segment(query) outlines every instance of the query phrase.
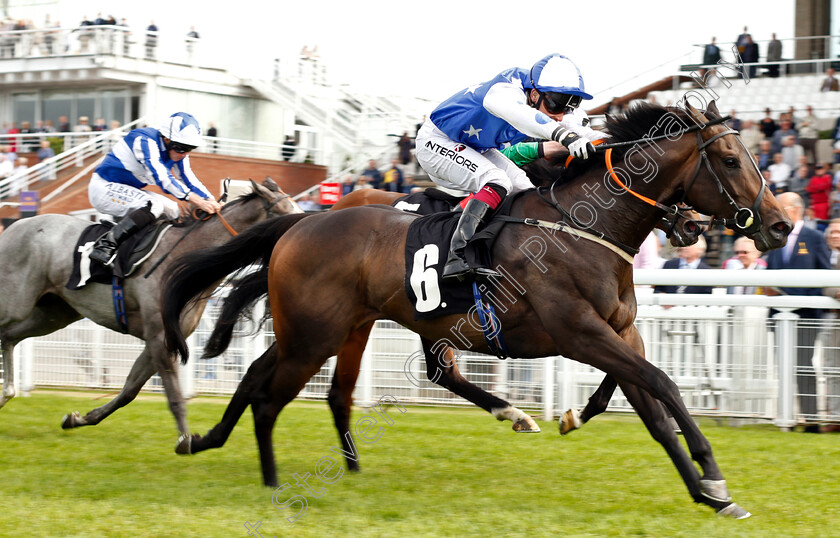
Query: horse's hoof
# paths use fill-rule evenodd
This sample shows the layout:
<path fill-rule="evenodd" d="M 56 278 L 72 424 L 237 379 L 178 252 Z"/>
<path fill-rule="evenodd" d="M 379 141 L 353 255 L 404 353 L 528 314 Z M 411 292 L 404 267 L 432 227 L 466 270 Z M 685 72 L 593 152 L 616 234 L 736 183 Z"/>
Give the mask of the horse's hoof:
<path fill-rule="evenodd" d="M 191 446 L 192 442 L 192 436 L 188 434 L 182 434 L 179 438 L 175 450 L 176 454 L 183 455 L 188 455 L 192 454 Z"/>
<path fill-rule="evenodd" d="M 84 419 L 83 419 L 78 411 L 74 411 L 74 412 L 70 414 L 66 414 L 63 418 L 61 427 L 66 430 L 75 428 L 81 426 L 85 425 Z"/>
<path fill-rule="evenodd" d="M 716 502 L 727 502 L 731 501 L 726 482 L 726 480 L 716 480 L 700 479 L 700 486 L 702 495 Z"/>
<path fill-rule="evenodd" d="M 580 418 L 580 411 L 573 409 L 569 409 L 560 418 L 558 423 L 560 434 L 565 435 L 574 430 L 582 427 L 583 423 Z"/>
<path fill-rule="evenodd" d="M 540 427 L 537 424 L 530 416 L 526 416 L 519 419 L 514 422 L 512 428 L 515 432 L 520 433 L 540 433 L 541 431 Z"/>
<path fill-rule="evenodd" d="M 718 516 L 730 517 L 737 519 L 744 519 L 749 518 L 752 514 L 736 504 L 737 503 L 731 503 L 725 507 L 717 512 Z"/>

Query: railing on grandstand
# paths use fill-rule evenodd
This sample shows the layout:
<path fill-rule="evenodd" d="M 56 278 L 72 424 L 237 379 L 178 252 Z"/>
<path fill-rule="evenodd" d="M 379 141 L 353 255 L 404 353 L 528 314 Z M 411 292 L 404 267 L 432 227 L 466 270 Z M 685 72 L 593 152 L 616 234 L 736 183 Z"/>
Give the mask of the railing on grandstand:
<path fill-rule="evenodd" d="M 146 120 L 142 118 L 110 131 L 74 133 L 32 133 L 9 135 L 0 135 L 0 144 L 16 148 L 21 153 L 37 151 L 42 140 L 52 141 L 61 138 L 60 144 L 64 151 L 0 180 L 0 197 L 12 197 L 22 191 L 29 190 L 35 183 L 55 180 L 60 173 L 71 168 L 81 168 L 79 175 L 88 172 L 92 165 L 85 166 L 85 161 L 92 156 L 107 154 L 111 147 L 129 131 Z M 67 188 L 70 184 L 64 184 L 62 188 Z M 57 190 L 49 196 L 55 196 Z"/>
<path fill-rule="evenodd" d="M 36 183 L 55 180 L 61 172 L 71 168 L 80 168 L 79 173 L 41 201 L 42 203 L 58 195 L 80 179 L 87 179 L 98 161 L 85 167 L 84 163 L 92 156 L 107 154 L 116 142 L 122 139 L 130 130 L 146 123 L 146 118 L 141 118 L 116 129 L 108 131 L 79 133 L 31 133 L 8 135 L 0 135 L 0 146 L 16 147 L 18 153 L 28 153 L 37 151 L 42 140 L 54 141 L 60 138 L 59 146 L 63 148 L 62 152 L 0 180 L 0 198 L 9 204 L 9 200 L 20 192 L 28 190 Z M 300 163 L 318 159 L 318 148 L 262 143 L 235 139 L 206 137 L 204 146 L 195 151 L 199 153 L 216 153 L 228 156 L 235 156 L 283 161 L 286 150 L 291 154 L 290 162 Z"/>
<path fill-rule="evenodd" d="M 152 32 L 116 25 L 95 25 L 69 28 L 53 28 L 6 31 L 0 32 L 0 60 L 8 59 L 86 55 L 107 55 L 155 60 L 161 59 L 171 62 L 194 64 L 200 59 L 212 61 L 212 58 L 201 56 L 201 40 L 189 38 L 164 32 Z"/>
<path fill-rule="evenodd" d="M 840 414 L 826 403 L 839 397 L 840 368 L 825 360 L 840 355 L 829 334 L 840 329 L 840 319 L 800 320 L 787 312 L 768 318 L 769 306 L 782 310 L 806 305 L 840 309 L 840 303 L 826 297 L 773 297 L 712 294 L 703 296 L 705 307 L 690 302 L 700 296 L 652 294 L 638 289 L 639 308 L 636 325 L 644 338 L 647 358 L 675 380 L 692 414 L 729 418 L 735 421 L 770 421 L 784 429 L 807 420 L 840 422 Z M 21 389 L 49 386 L 118 390 L 143 345 L 137 339 L 113 332 L 84 320 L 46 337 L 24 340 L 15 355 Z M 467 352 L 459 360 L 459 368 L 469 380 L 523 408 L 539 412 L 547 420 L 569 408 L 581 408 L 603 378 L 603 374 L 593 368 L 559 357 L 530 360 L 498 361 L 495 357 Z M 413 404 L 470 405 L 427 380 L 418 336 L 390 321 L 381 321 L 376 324 L 364 354 L 355 399 L 361 406 L 373 403 L 379 395 L 388 393 Z M 246 327 L 238 327 L 231 347 L 223 356 L 209 361 L 196 361 L 221 306 L 215 298 L 206 310 L 197 331 L 189 338 L 193 358 L 181 373 L 185 394 L 231 394 L 249 365 L 272 343 L 270 323 L 253 338 L 244 336 Z M 637 284 L 672 284 L 676 279 L 683 284 L 810 286 L 837 285 L 839 271 L 678 271 L 638 271 Z M 804 373 L 796 364 L 796 330 L 800 325 L 821 332 L 813 348 L 807 351 L 813 355 L 817 385 L 818 414 L 806 416 L 797 410 L 796 376 Z M 325 399 L 336 360 L 333 356 L 304 388 L 301 398 Z M 609 403 L 611 411 L 632 411 L 620 390 Z M 159 379 L 153 377 L 144 390 L 161 391 Z M 663 304 L 683 305 L 664 309 Z"/>

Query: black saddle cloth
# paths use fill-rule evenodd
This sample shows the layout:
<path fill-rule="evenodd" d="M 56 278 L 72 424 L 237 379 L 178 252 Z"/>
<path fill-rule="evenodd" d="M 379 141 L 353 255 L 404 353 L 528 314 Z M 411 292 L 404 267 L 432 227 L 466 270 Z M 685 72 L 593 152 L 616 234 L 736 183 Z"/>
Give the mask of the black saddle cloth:
<path fill-rule="evenodd" d="M 475 304 L 471 281 L 451 282 L 440 280 L 447 258 L 451 239 L 461 213 L 449 211 L 445 213 L 437 213 L 417 218 L 408 228 L 405 253 L 406 272 L 404 282 L 407 295 L 415 308 L 415 320 L 427 319 L 457 313 L 467 312 Z M 507 221 L 496 217 L 509 215 L 515 196 L 508 196 L 494 214 L 493 219 L 476 234 L 465 249 L 465 256 L 470 266 L 490 266 L 492 262 L 491 255 L 492 248 L 499 233 Z"/>
<path fill-rule="evenodd" d="M 69 279 L 66 285 L 66 289 L 75 290 L 80 289 L 90 282 L 110 284 L 114 276 L 121 278 L 131 276 L 135 269 L 153 253 L 163 235 L 171 226 L 168 222 L 159 221 L 145 227 L 128 238 L 120 245 L 113 265 L 113 269 L 91 261 L 89 255 L 96 240 L 111 229 L 115 224 L 108 222 L 102 222 L 86 227 L 82 232 L 75 246 L 73 256 L 73 268 Z"/>
<path fill-rule="evenodd" d="M 421 192 L 409 194 L 405 197 L 399 199 L 392 204 L 395 208 L 406 212 L 415 213 L 421 215 L 429 215 L 435 213 L 452 211 L 464 198 L 451 195 L 435 188 L 429 188 Z"/>

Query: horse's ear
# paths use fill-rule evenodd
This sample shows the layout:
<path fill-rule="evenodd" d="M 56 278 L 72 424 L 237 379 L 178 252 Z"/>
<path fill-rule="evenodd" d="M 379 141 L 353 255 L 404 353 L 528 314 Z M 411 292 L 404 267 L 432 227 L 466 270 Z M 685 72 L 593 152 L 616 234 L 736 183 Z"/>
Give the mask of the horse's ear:
<path fill-rule="evenodd" d="M 269 193 L 268 189 L 267 189 L 253 180 L 254 179 L 248 178 L 252 186 L 253 191 L 265 199 Z"/>
<path fill-rule="evenodd" d="M 721 117 L 721 115 L 714 99 L 708 105 L 706 111 L 709 114 L 715 117 Z"/>
<path fill-rule="evenodd" d="M 691 105 L 687 96 L 684 96 L 683 101 L 684 106 L 686 110 L 694 121 L 698 122 L 702 121 L 704 117 L 702 112 L 697 109 Z"/>
<path fill-rule="evenodd" d="M 278 186 L 274 180 L 269 176 L 266 176 L 265 181 L 264 179 L 263 186 L 265 187 L 269 190 L 273 192 L 280 192 L 280 190 Z"/>

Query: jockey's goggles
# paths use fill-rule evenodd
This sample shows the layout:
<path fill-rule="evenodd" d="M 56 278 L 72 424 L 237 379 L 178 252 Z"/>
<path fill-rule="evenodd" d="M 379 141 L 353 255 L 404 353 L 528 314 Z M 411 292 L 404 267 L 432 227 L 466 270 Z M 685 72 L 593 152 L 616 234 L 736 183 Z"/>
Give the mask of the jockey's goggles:
<path fill-rule="evenodd" d="M 179 154 L 184 154 L 189 152 L 196 148 L 196 146 L 192 146 L 172 141 L 170 144 L 170 149 L 175 152 Z"/>
<path fill-rule="evenodd" d="M 556 92 L 540 92 L 540 97 L 545 103 L 545 109 L 552 114 L 571 113 L 581 105 L 582 97 L 575 95 Z M 539 102 L 537 106 L 539 107 Z"/>

